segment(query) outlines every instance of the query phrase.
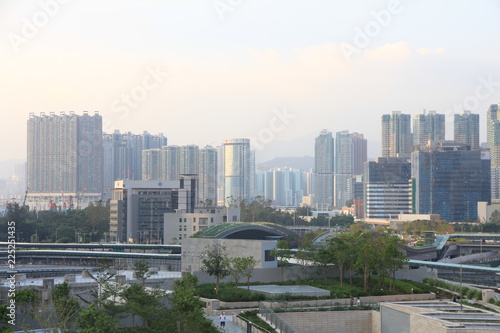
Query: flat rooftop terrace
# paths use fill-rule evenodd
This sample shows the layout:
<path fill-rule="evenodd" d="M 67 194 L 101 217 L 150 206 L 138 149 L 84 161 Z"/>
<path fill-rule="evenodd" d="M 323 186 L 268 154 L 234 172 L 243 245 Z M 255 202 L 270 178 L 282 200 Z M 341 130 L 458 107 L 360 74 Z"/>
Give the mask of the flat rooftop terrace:
<path fill-rule="evenodd" d="M 275 296 L 285 294 L 290 294 L 296 296 L 330 296 L 330 291 L 310 286 L 304 285 L 285 286 L 273 285 L 258 285 L 256 286 L 250 286 L 250 291 L 255 292 L 259 292 L 264 294 L 268 296 Z M 239 287 L 243 289 L 248 287 Z"/>

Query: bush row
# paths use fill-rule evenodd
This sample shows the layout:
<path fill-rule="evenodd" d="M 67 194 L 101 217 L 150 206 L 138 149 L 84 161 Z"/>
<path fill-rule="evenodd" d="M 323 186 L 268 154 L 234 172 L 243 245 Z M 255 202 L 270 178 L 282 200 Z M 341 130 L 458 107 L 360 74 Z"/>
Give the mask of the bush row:
<path fill-rule="evenodd" d="M 460 290 L 460 285 L 455 284 L 444 281 L 439 279 L 433 278 L 426 278 L 422 281 L 430 286 L 437 287 L 447 289 L 456 293 L 461 294 L 469 299 L 473 299 L 482 300 L 482 293 L 480 290 L 474 289 L 468 287 L 462 286 L 462 290 Z"/>

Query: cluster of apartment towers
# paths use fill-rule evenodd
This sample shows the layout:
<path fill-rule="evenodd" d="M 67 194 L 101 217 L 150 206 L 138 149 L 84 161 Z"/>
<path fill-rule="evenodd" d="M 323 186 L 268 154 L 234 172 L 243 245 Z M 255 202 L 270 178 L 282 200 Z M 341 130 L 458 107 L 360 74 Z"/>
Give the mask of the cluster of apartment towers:
<path fill-rule="evenodd" d="M 331 132 L 323 129 L 315 142 L 315 169 L 305 171 L 285 167 L 270 169 L 255 168 L 255 153 L 250 147 L 250 139 L 226 139 L 219 147 L 178 146 L 168 145 L 166 137 L 161 134 L 104 133 L 100 113 L 78 115 L 73 112 L 30 115 L 28 121 L 27 180 L 27 203 L 36 210 L 84 207 L 90 202 L 112 198 L 115 181 L 179 181 L 182 174 L 196 178 L 196 191 L 192 205 L 223 205 L 260 195 L 273 200 L 277 206 L 295 206 L 306 204 L 323 211 L 338 209 L 352 202 L 351 213 L 360 218 L 391 218 L 403 213 L 440 214 L 443 219 L 457 221 L 477 218 L 477 202 L 500 199 L 500 123 L 497 105 L 491 105 L 488 111 L 488 146 L 481 148 L 479 138 L 479 115 L 467 111 L 454 115 L 454 141 L 445 141 L 445 115 L 430 111 L 415 115 L 411 130 L 411 115 L 396 111 L 382 116 L 382 155 L 374 161 L 367 162 L 367 142 L 361 133 L 336 132 L 335 141 Z"/>

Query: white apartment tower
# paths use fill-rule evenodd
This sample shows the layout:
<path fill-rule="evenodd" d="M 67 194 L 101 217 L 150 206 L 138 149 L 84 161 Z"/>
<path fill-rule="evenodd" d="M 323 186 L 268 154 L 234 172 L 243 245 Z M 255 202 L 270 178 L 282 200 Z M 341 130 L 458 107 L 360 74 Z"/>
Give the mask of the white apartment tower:
<path fill-rule="evenodd" d="M 382 116 L 382 157 L 400 157 L 409 158 L 410 156 L 412 143 L 411 124 L 411 116 L 408 114 L 403 114 L 399 111 L 393 111 L 392 114 L 386 114 Z"/>
<path fill-rule="evenodd" d="M 315 159 L 314 182 L 314 203 L 319 210 L 328 210 L 333 206 L 334 192 L 334 140 L 331 132 L 327 130 L 322 130 L 315 141 Z"/>
<path fill-rule="evenodd" d="M 471 111 L 463 111 L 463 114 L 454 114 L 454 141 L 465 144 L 472 147 L 472 149 L 480 147 L 479 122 L 479 114 L 472 114 Z"/>
<path fill-rule="evenodd" d="M 66 113 L 61 111 L 60 115 L 42 113 L 38 116 L 30 114 L 27 124 L 27 185 L 31 196 L 36 196 L 41 201 L 51 201 L 60 200 L 60 204 L 73 204 L 71 199 L 82 193 L 91 193 L 96 198 L 101 196 L 103 191 L 103 147 L 102 118 L 96 111 L 93 116 L 85 112 L 81 116 L 72 112 Z M 48 209 L 45 202 L 38 209 Z"/>
<path fill-rule="evenodd" d="M 211 203 L 211 205 L 217 205 L 217 149 L 210 146 L 208 146 L 199 150 L 199 189 L 198 200 L 203 203 Z"/>
<path fill-rule="evenodd" d="M 432 111 L 426 112 L 424 109 L 421 114 L 415 115 L 413 123 L 413 145 L 427 145 L 429 141 L 439 142 L 443 142 L 445 139 L 445 115 L 436 113 L 436 111 Z"/>

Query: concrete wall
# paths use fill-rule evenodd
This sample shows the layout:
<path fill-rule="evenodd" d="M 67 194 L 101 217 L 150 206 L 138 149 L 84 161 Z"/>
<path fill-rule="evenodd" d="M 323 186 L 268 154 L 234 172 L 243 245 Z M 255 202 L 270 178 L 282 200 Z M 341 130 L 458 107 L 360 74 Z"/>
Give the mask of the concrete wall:
<path fill-rule="evenodd" d="M 290 267 L 278 268 L 258 268 L 254 270 L 254 273 L 249 282 L 257 282 L 266 283 L 286 281 L 295 281 L 301 279 L 314 279 L 323 278 L 322 274 L 318 274 L 317 268 L 313 266 L 307 266 L 305 269 L 298 266 L 288 266 Z M 200 284 L 207 283 L 215 283 L 215 278 L 199 271 L 191 272 L 198 277 Z M 330 277 L 337 277 L 338 275 L 336 271 L 332 269 Z M 220 281 L 223 282 L 229 282 L 230 278 L 226 278 Z M 246 284 L 247 280 L 241 281 L 242 286 Z M 283 279 L 281 278 L 283 273 Z"/>
<path fill-rule="evenodd" d="M 361 333 L 366 333 L 373 332 L 373 311 L 326 311 L 322 312 L 301 312 L 279 313 L 279 316 L 299 332 L 304 333 L 321 333 L 338 332 Z"/>
<path fill-rule="evenodd" d="M 265 250 L 269 250 L 274 248 L 277 242 L 273 240 L 252 240 L 230 239 L 191 238 L 183 239 L 181 267 L 181 272 L 195 272 L 201 270 L 201 254 L 206 250 L 207 246 L 214 244 L 219 244 L 225 246 L 228 252 L 229 257 L 244 257 L 253 256 L 258 262 L 255 268 L 262 268 L 277 267 L 277 262 L 276 260 L 265 262 Z"/>

